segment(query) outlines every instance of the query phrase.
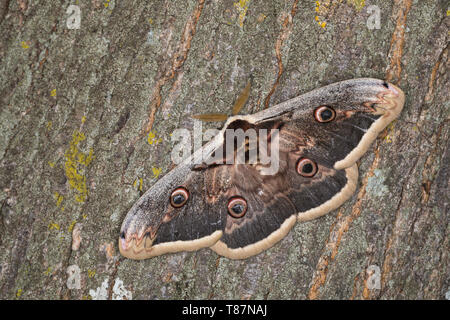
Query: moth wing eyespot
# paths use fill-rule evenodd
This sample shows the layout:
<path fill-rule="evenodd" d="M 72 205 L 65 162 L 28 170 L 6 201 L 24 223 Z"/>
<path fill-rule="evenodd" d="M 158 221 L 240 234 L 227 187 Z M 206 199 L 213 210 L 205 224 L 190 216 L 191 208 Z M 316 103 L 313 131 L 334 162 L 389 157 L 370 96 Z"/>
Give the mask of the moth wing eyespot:
<path fill-rule="evenodd" d="M 183 187 L 179 187 L 172 191 L 170 198 L 170 204 L 175 208 L 179 208 L 185 205 L 187 202 L 189 198 L 189 193 L 187 189 Z"/>
<path fill-rule="evenodd" d="M 314 116 L 315 120 L 321 123 L 325 123 L 330 122 L 334 120 L 336 116 L 336 112 L 332 107 L 323 105 L 325 106 L 320 106 L 314 110 Z"/>
<path fill-rule="evenodd" d="M 297 173 L 302 176 L 305 177 L 312 177 L 317 173 L 318 169 L 318 167 L 316 163 L 310 159 L 306 158 L 300 158 L 297 162 L 296 169 Z"/>
<path fill-rule="evenodd" d="M 243 198 L 239 196 L 236 196 L 229 199 L 227 207 L 228 211 L 228 212 L 231 216 L 235 218 L 239 218 L 243 217 L 246 213 L 248 208 L 247 203 L 247 201 Z"/>

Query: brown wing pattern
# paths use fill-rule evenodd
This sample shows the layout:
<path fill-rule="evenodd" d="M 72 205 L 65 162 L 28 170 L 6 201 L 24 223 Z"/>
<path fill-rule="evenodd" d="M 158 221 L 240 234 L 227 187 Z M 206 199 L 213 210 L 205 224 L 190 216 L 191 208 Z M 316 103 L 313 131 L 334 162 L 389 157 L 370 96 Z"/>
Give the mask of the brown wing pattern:
<path fill-rule="evenodd" d="M 286 235 L 296 222 L 313 219 L 337 208 L 353 194 L 356 188 L 358 171 L 355 163 L 367 150 L 380 131 L 398 116 L 403 106 L 404 96 L 400 89 L 383 81 L 374 79 L 356 79 L 333 84 L 313 91 L 253 115 L 232 117 L 226 124 L 217 137 L 202 149 L 210 152 L 225 144 L 225 128 L 279 129 L 279 170 L 273 175 L 261 175 L 262 164 L 216 164 L 194 166 L 187 161 L 171 171 L 144 194 L 128 213 L 122 225 L 119 246 L 120 251 L 124 256 L 135 259 L 143 259 L 171 252 L 190 251 L 205 247 L 209 247 L 219 254 L 234 259 L 242 259 L 259 253 L 272 246 Z M 187 201 L 183 198 L 169 198 L 181 187 L 181 194 L 187 196 Z"/>

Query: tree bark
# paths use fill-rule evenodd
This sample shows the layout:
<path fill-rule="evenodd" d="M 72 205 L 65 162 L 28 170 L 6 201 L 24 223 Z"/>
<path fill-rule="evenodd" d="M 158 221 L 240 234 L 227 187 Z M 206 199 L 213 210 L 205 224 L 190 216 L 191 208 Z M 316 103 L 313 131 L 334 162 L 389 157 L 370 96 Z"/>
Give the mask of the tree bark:
<path fill-rule="evenodd" d="M 406 299 L 450 299 L 449 238 L 449 124 L 448 36 L 450 19 L 446 1 L 350 1 L 253 1 L 212 0 L 130 1 L 103 0 L 54 2 L 21 0 L 1 2 L 0 9 L 0 102 L 0 208 L 0 299 Z M 267 251 L 243 261 L 228 260 L 207 249 L 186 253 L 170 254 L 142 261 L 131 261 L 120 256 L 117 245 L 121 222 L 134 202 L 171 168 L 171 132 L 177 128 L 193 128 L 192 114 L 227 113 L 252 74 L 253 80 L 249 100 L 242 113 L 253 113 L 331 82 L 360 77 L 384 78 L 405 90 L 406 104 L 398 120 L 388 127 L 359 162 L 359 191 L 339 209 L 313 221 L 297 224 L 286 238 Z M 69 29 L 67 8 L 72 4 L 78 5 L 81 15 L 80 29 Z M 377 7 L 381 16 L 379 29 L 373 27 Z M 203 127 L 218 127 L 217 122 Z"/>

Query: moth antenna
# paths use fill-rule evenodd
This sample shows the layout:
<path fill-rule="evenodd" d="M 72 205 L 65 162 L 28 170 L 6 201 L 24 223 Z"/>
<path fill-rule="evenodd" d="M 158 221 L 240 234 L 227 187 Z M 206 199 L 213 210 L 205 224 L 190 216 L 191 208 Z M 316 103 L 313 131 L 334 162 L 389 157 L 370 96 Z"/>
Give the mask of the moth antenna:
<path fill-rule="evenodd" d="M 205 113 L 207 114 L 203 114 L 191 115 L 191 118 L 197 119 L 206 122 L 220 122 L 225 121 L 228 119 L 228 115 L 227 114 L 217 113 Z"/>
<path fill-rule="evenodd" d="M 245 87 L 240 94 L 235 102 L 235 103 L 232 109 L 232 115 L 237 115 L 243 108 L 248 100 L 250 94 L 253 77 L 251 74 L 249 78 Z"/>
<path fill-rule="evenodd" d="M 248 100 L 250 93 L 253 79 L 253 75 L 251 74 L 244 89 L 242 91 L 235 102 L 232 109 L 232 115 L 237 115 L 243 108 Z M 223 113 L 207 113 L 201 114 L 191 115 L 191 118 L 197 119 L 206 122 L 219 122 L 226 121 L 229 116 Z"/>

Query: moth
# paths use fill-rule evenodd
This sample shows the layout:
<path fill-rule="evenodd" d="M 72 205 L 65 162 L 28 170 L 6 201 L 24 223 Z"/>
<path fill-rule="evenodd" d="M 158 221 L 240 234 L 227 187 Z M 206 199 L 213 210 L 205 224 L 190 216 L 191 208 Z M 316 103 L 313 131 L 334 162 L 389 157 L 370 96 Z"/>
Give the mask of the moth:
<path fill-rule="evenodd" d="M 231 259 L 242 259 L 261 253 L 285 237 L 297 221 L 307 221 L 321 216 L 337 208 L 350 198 L 357 188 L 358 170 L 356 163 L 369 148 L 380 132 L 400 114 L 404 104 L 404 93 L 397 87 L 381 79 L 361 78 L 334 83 L 314 90 L 254 114 L 231 116 L 214 138 L 158 181 L 135 203 L 124 219 L 119 236 L 119 250 L 123 256 L 133 259 L 144 259 L 168 253 L 197 250 L 207 246 L 218 254 Z M 272 174 L 263 174 L 264 165 L 260 163 L 212 163 L 200 165 L 193 163 L 193 158 L 199 155 L 213 155 L 226 144 L 225 129 L 266 129 L 267 135 L 276 128 L 278 145 L 278 170 Z M 265 137 L 269 145 L 275 140 Z M 235 145 L 236 149 L 244 146 Z"/>

